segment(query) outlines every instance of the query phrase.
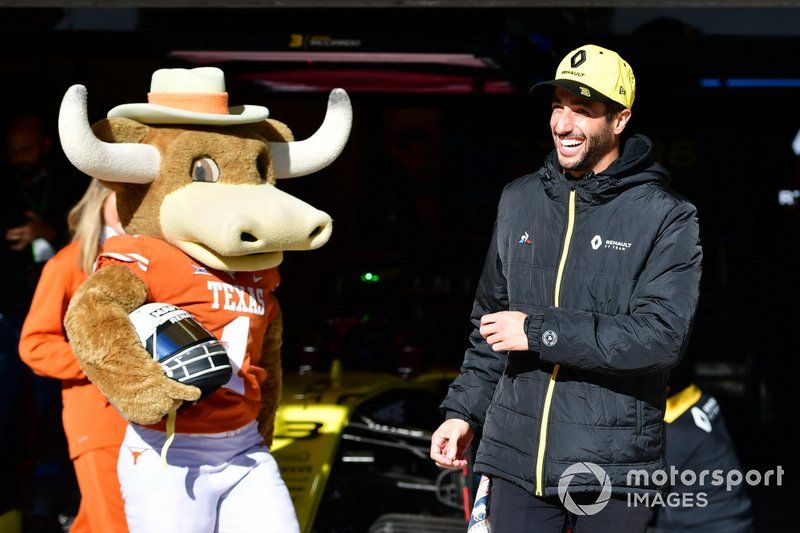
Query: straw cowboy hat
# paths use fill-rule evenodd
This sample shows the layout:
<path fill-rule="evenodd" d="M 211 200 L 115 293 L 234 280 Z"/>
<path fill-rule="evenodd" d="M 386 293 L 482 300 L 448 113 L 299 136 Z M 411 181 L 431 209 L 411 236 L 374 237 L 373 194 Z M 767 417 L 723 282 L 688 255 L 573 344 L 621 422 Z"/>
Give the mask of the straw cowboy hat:
<path fill-rule="evenodd" d="M 254 123 L 268 118 L 269 112 L 266 107 L 251 105 L 228 107 L 228 95 L 223 71 L 215 67 L 203 67 L 191 69 L 159 69 L 152 74 L 148 103 L 133 103 L 116 106 L 108 112 L 108 117 L 122 117 L 132 119 L 145 124 L 179 124 L 230 125 Z"/>

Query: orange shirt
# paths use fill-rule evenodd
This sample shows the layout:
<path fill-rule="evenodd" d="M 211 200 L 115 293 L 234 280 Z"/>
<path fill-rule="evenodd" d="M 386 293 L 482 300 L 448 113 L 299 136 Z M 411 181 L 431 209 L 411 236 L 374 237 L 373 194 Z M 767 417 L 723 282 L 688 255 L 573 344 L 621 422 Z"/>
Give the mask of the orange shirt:
<path fill-rule="evenodd" d="M 276 316 L 277 308 L 272 292 L 281 280 L 276 269 L 253 272 L 228 273 L 214 270 L 204 266 L 164 240 L 146 236 L 123 235 L 109 238 L 105 243 L 96 263 L 96 268 L 112 265 L 124 265 L 145 282 L 148 289 L 148 302 L 170 303 L 190 313 L 224 344 L 233 368 L 233 375 L 228 383 L 204 399 L 179 411 L 176 420 L 176 431 L 180 433 L 214 433 L 235 430 L 255 419 L 261 408 L 260 384 L 266 377 L 266 371 L 259 364 L 264 336 L 268 325 Z M 164 420 L 150 427 L 164 431 Z"/>
<path fill-rule="evenodd" d="M 22 329 L 19 350 L 21 358 L 38 375 L 62 380 L 63 423 L 71 458 L 75 458 L 88 451 L 106 447 L 120 447 L 127 423 L 100 391 L 83 374 L 67 340 L 63 325 L 63 318 L 72 295 L 87 277 L 79 265 L 79 242 L 74 242 L 60 251 L 46 263 L 39 281 L 27 316 Z"/>

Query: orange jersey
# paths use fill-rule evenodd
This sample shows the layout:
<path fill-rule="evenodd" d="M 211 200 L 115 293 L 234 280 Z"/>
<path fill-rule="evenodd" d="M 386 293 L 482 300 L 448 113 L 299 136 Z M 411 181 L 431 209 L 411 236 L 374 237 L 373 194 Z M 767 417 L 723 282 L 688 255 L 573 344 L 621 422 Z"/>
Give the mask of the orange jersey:
<path fill-rule="evenodd" d="M 170 303 L 188 312 L 224 344 L 233 368 L 233 375 L 228 383 L 204 399 L 178 411 L 175 430 L 180 433 L 217 433 L 237 429 L 255 419 L 261 408 L 260 383 L 266 379 L 266 372 L 259 364 L 264 336 L 268 325 L 277 315 L 277 307 L 272 292 L 281 280 L 276 269 L 253 272 L 228 273 L 207 268 L 164 240 L 146 236 L 123 235 L 110 238 L 106 241 L 96 263 L 96 268 L 112 265 L 124 265 L 145 282 L 148 289 L 148 302 Z M 165 420 L 150 428 L 165 431 Z"/>
<path fill-rule="evenodd" d="M 69 447 L 70 455 L 73 459 L 88 451 L 106 447 L 118 447 L 122 441 L 127 423 L 100 391 L 83 374 L 66 337 L 63 325 L 63 318 L 72 296 L 87 277 L 79 265 L 79 242 L 74 242 L 60 251 L 46 263 L 22 329 L 19 347 L 20 358 L 38 375 L 62 380 L 63 424 Z"/>

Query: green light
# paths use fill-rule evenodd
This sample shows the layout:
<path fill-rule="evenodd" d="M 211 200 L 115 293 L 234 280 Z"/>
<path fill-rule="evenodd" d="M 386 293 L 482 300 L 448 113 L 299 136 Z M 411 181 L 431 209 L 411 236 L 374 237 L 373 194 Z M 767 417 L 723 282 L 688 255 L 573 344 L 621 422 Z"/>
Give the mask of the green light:
<path fill-rule="evenodd" d="M 370 273 L 372 272 L 368 272 L 361 275 L 360 278 L 361 281 L 367 283 L 375 283 L 379 281 L 380 281 L 380 276 L 376 274 Z"/>

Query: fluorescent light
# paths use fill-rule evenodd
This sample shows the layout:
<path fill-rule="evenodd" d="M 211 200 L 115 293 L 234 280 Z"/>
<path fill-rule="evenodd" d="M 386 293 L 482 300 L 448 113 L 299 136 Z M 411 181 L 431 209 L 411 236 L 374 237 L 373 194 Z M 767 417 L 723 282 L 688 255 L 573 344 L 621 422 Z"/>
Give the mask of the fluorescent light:
<path fill-rule="evenodd" d="M 710 78 L 699 80 L 700 86 L 704 88 L 718 88 L 722 87 L 739 88 L 796 88 L 800 87 L 800 79 L 784 78 L 732 78 L 728 79 Z"/>
<path fill-rule="evenodd" d="M 800 190 L 780 190 L 778 195 L 778 199 L 779 205 L 784 206 L 792 206 L 797 204 L 797 199 L 800 198 Z"/>
<path fill-rule="evenodd" d="M 728 87 L 741 87 L 772 88 L 795 87 L 800 87 L 800 79 L 768 79 L 755 78 L 751 79 L 728 79 L 726 83 Z"/>
<path fill-rule="evenodd" d="M 800 131 L 799 129 L 793 141 L 792 146 L 794 152 L 796 156 L 800 157 Z"/>
<path fill-rule="evenodd" d="M 706 88 L 722 87 L 722 80 L 718 79 L 701 79 L 700 82 L 700 86 Z"/>

